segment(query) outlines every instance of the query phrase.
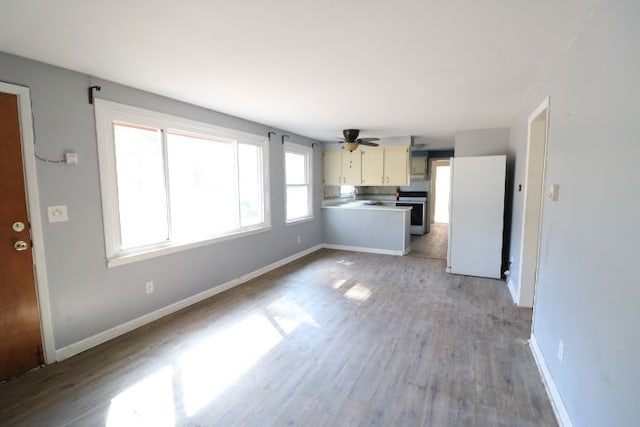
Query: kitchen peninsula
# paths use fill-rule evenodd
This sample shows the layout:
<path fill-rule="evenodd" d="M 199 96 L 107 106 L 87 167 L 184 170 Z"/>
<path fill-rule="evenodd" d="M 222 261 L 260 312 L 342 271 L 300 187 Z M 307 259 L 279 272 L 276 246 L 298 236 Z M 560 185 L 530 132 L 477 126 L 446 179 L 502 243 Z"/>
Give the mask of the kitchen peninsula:
<path fill-rule="evenodd" d="M 387 203 L 376 201 L 361 200 L 348 202 L 325 200 L 323 204 L 323 224 L 326 246 L 330 248 L 393 255 L 406 255 L 410 250 L 410 207 L 396 207 L 394 203 Z"/>

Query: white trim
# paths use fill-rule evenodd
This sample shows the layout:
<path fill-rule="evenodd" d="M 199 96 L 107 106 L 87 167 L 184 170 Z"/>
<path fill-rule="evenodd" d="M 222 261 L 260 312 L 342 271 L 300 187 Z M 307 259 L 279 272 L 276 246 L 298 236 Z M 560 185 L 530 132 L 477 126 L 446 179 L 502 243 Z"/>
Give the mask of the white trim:
<path fill-rule="evenodd" d="M 299 219 L 289 221 L 285 223 L 285 226 L 289 226 L 307 222 L 310 222 L 314 220 L 314 217 L 312 216 L 310 217 L 306 217 Z"/>
<path fill-rule="evenodd" d="M 540 374 L 547 393 L 550 400 L 558 423 L 560 427 L 573 427 L 573 425 L 556 384 L 552 377 L 538 343 L 534 334 L 532 334 L 529 341 L 529 345 Z"/>
<path fill-rule="evenodd" d="M 383 249 L 363 247 L 350 246 L 346 245 L 324 244 L 323 243 L 322 247 L 329 249 L 349 251 L 358 252 L 389 255 L 400 256 L 405 255 L 404 251 L 400 251 Z"/>
<path fill-rule="evenodd" d="M 206 246 L 224 241 L 256 234 L 273 230 L 271 226 L 262 226 L 259 228 L 237 232 L 197 242 L 168 244 L 167 246 L 152 248 L 143 252 L 139 250 L 132 254 L 128 255 L 121 255 L 107 260 L 107 267 L 110 268 L 150 259 L 157 257 L 180 252 Z"/>
<path fill-rule="evenodd" d="M 0 82 L 0 92 L 17 95 L 19 107 L 19 117 L 21 136 L 23 163 L 26 187 L 29 220 L 31 228 L 32 249 L 35 267 L 35 276 L 39 309 L 43 350 L 45 363 L 49 364 L 55 362 L 55 345 L 46 267 L 44 244 L 44 238 L 39 197 L 33 128 L 30 93 L 30 89 L 26 87 Z"/>
<path fill-rule="evenodd" d="M 522 307 L 533 307 L 535 289 L 539 264 L 542 220 L 542 213 L 544 205 L 544 193 L 546 162 L 546 157 L 548 142 L 549 116 L 549 97 L 547 96 L 528 118 L 527 137 L 524 183 L 521 239 L 518 271 L 519 271 L 518 305 Z M 530 188 L 532 160 L 539 160 L 538 156 L 532 159 L 532 126 L 538 117 L 546 111 L 545 126 L 545 133 L 542 150 L 541 179 L 541 188 Z M 529 229 L 537 224 L 537 234 L 534 241 L 526 236 Z M 540 190 L 541 194 L 540 200 L 536 200 L 530 192 Z M 532 259 L 533 255 L 526 256 L 524 251 L 535 252 L 535 260 Z M 535 213 L 531 211 L 535 202 L 540 203 Z M 535 267 L 530 264 L 535 261 Z M 532 267 L 534 277 L 531 276 Z"/>
<path fill-rule="evenodd" d="M 515 305 L 518 305 L 519 301 L 519 297 L 517 287 L 513 281 L 511 277 L 510 276 L 507 282 L 508 289 Z"/>
<path fill-rule="evenodd" d="M 322 244 L 310 248 L 229 281 L 189 297 L 167 306 L 146 314 L 139 317 L 56 350 L 55 355 L 57 361 L 61 361 L 140 327 L 220 293 L 244 283 L 266 273 L 310 254 L 322 248 Z"/>
<path fill-rule="evenodd" d="M 284 179 L 285 219 L 285 224 L 290 224 L 314 219 L 313 188 L 313 148 L 308 146 L 303 145 L 290 142 L 284 142 L 283 149 Z M 286 181 L 286 153 L 289 152 L 299 154 L 304 156 L 305 160 L 306 184 L 297 184 L 294 186 L 306 187 L 308 192 L 307 199 L 307 210 L 308 214 L 304 216 L 289 219 L 287 216 L 287 192 L 289 185 Z"/>
<path fill-rule="evenodd" d="M 271 213 L 269 183 L 269 156 L 268 139 L 262 136 L 213 125 L 101 99 L 95 99 L 94 106 L 100 178 L 100 186 L 105 237 L 105 248 L 107 267 L 114 267 L 190 249 L 271 229 Z M 238 214 L 238 228 L 219 236 L 184 242 L 169 240 L 147 246 L 121 250 L 120 224 L 116 168 L 116 158 L 113 125 L 114 120 L 147 126 L 163 130 L 162 137 L 165 183 L 165 190 L 167 198 L 167 214 L 170 215 L 170 191 L 167 184 L 168 176 L 166 149 L 166 131 L 175 131 L 181 134 L 191 134 L 226 143 L 233 144 L 234 158 L 238 159 L 237 144 L 250 144 L 260 149 L 262 163 L 260 167 L 260 181 L 262 192 L 263 223 L 253 226 L 241 226 Z M 234 186 L 237 187 L 238 164 L 236 160 Z M 168 218 L 169 238 L 171 240 L 171 222 Z"/>

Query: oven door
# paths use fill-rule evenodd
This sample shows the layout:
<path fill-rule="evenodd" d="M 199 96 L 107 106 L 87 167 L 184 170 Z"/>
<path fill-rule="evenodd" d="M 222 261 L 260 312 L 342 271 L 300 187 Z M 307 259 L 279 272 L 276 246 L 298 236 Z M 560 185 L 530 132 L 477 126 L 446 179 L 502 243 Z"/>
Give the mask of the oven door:
<path fill-rule="evenodd" d="M 396 202 L 396 206 L 401 207 L 411 207 L 411 234 L 421 235 L 425 234 L 424 214 L 425 204 L 421 202 Z"/>

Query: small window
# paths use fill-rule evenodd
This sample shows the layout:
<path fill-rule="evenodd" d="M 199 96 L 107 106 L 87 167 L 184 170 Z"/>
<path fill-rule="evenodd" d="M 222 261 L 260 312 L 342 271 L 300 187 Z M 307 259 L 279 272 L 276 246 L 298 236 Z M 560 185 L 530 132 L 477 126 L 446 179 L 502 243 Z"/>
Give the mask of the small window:
<path fill-rule="evenodd" d="M 286 204 L 286 222 L 293 222 L 313 218 L 312 197 L 312 148 L 296 144 L 289 143 L 285 143 L 284 151 L 285 157 Z"/>
<path fill-rule="evenodd" d="M 214 241 L 270 228 L 268 207 L 267 174 L 268 157 L 267 138 L 102 100 L 95 101 L 105 232 L 105 242 L 108 264 L 112 266 L 190 248 Z"/>
<path fill-rule="evenodd" d="M 355 186 L 351 185 L 340 185 L 339 188 L 340 193 L 340 197 L 348 197 L 355 196 L 356 192 Z"/>

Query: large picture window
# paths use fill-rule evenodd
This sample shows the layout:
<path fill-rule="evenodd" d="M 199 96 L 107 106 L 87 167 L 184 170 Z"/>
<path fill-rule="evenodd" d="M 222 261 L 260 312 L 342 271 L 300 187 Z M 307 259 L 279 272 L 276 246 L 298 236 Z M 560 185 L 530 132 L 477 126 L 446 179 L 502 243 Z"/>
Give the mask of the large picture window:
<path fill-rule="evenodd" d="M 268 154 L 266 138 L 98 99 L 95 104 L 107 257 L 109 267 L 176 251 L 243 234 L 270 228 L 267 191 L 267 176 Z"/>
<path fill-rule="evenodd" d="M 313 218 L 312 201 L 312 150 L 310 147 L 289 143 L 285 143 L 284 149 L 285 161 L 286 201 L 286 222 L 293 222 Z"/>

